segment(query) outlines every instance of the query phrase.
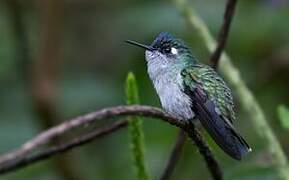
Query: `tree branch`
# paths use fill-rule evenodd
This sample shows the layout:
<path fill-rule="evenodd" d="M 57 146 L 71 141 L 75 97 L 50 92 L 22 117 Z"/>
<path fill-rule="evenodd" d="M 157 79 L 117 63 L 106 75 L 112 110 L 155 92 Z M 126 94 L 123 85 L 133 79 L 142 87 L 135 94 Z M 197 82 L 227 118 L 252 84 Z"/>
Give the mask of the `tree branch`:
<path fill-rule="evenodd" d="M 93 122 L 99 120 L 122 116 L 133 115 L 140 116 L 157 118 L 169 123 L 173 125 L 181 128 L 188 133 L 198 147 L 206 162 L 212 175 L 218 174 L 218 172 L 214 172 L 212 171 L 221 170 L 215 158 L 206 144 L 201 137 L 198 131 L 194 128 L 192 130 L 192 125 L 185 121 L 176 118 L 172 116 L 158 108 L 148 106 L 136 105 L 132 105 L 130 106 L 119 106 L 107 108 L 83 115 L 64 122 L 41 133 L 21 146 L 20 148 L 1 156 L 0 157 L 0 169 L 6 169 L 11 163 L 25 159 L 30 152 L 38 148 L 42 145 L 48 142 L 52 139 L 69 131 L 73 129 Z"/>
<path fill-rule="evenodd" d="M 56 145 L 36 154 L 29 157 L 25 157 L 19 160 L 20 161 L 15 161 L 6 166 L 1 167 L 0 170 L 0 174 L 8 173 L 9 172 L 22 168 L 39 161 L 44 160 L 58 154 L 63 153 L 80 146 L 83 145 L 103 136 L 108 135 L 117 130 L 124 127 L 128 124 L 128 120 L 123 120 L 121 121 L 117 121 L 110 125 L 105 126 L 90 133 L 81 136 L 74 139 L 67 143 L 63 144 Z"/>
<path fill-rule="evenodd" d="M 134 115 L 151 116 L 163 119 L 174 125 L 181 127 L 185 127 L 184 123 L 180 123 L 174 118 L 165 113 L 157 108 L 153 108 L 146 106 L 141 106 L 135 105 L 137 106 L 120 106 L 109 108 L 107 108 L 74 118 L 68 121 L 64 121 L 64 122 L 45 131 L 41 133 L 34 138 L 24 144 L 18 149 L 5 155 L 0 157 L 0 166 L 9 161 L 20 158 L 24 156 L 33 150 L 44 144 L 48 142 L 52 139 L 61 135 L 74 128 L 88 124 L 94 121 L 111 118 L 112 117 L 130 115 Z M 178 121 L 181 122 L 183 121 Z"/>
<path fill-rule="evenodd" d="M 213 155 L 209 147 L 205 141 L 203 139 L 200 133 L 197 129 L 193 123 L 191 123 L 191 127 L 187 132 L 189 136 L 195 143 L 198 147 L 200 154 L 202 154 L 202 155 L 207 163 L 207 166 L 211 173 L 214 180 L 222 180 L 223 178 L 222 172 L 219 165 L 218 165 L 217 161 L 211 158 Z"/>
<path fill-rule="evenodd" d="M 219 60 L 223 50 L 225 47 L 227 40 L 231 23 L 231 22 L 233 18 L 237 1 L 238 0 L 227 0 L 227 2 L 224 15 L 223 23 L 219 31 L 217 41 L 218 42 L 217 46 L 210 59 L 212 66 L 216 69 L 218 65 Z"/>
<path fill-rule="evenodd" d="M 169 159 L 163 172 L 160 179 L 163 180 L 168 180 L 172 176 L 174 168 L 175 168 L 176 164 L 179 159 L 181 155 L 184 144 L 185 144 L 186 136 L 185 132 L 182 130 L 180 130 L 174 146 L 169 158 Z"/>

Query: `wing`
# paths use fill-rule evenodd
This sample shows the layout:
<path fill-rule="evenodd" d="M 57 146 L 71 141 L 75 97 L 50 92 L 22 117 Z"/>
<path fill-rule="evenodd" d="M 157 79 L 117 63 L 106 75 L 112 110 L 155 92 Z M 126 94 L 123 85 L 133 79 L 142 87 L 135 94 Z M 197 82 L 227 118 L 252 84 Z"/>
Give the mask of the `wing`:
<path fill-rule="evenodd" d="M 186 68 L 182 73 L 187 81 L 185 82 L 190 86 L 194 86 L 195 83 L 200 82 L 201 82 L 201 86 L 208 96 L 209 99 L 213 101 L 216 106 L 217 110 L 220 111 L 223 116 L 227 119 L 231 121 L 231 123 L 235 120 L 234 109 L 233 97 L 232 96 L 231 91 L 227 86 L 223 79 L 210 67 L 205 65 L 194 65 L 196 66 L 191 66 L 191 68 Z"/>
<path fill-rule="evenodd" d="M 211 100 L 206 92 L 202 87 L 194 75 L 190 73 L 186 72 L 182 72 L 182 75 L 188 79 L 184 81 L 184 90 L 187 95 L 191 98 L 192 102 L 192 109 L 201 123 L 217 144 L 222 149 L 229 155 L 233 158 L 239 160 L 246 154 L 251 151 L 250 147 L 246 142 L 236 131 L 231 123 L 226 117 L 216 110 L 216 103 L 212 100 Z"/>

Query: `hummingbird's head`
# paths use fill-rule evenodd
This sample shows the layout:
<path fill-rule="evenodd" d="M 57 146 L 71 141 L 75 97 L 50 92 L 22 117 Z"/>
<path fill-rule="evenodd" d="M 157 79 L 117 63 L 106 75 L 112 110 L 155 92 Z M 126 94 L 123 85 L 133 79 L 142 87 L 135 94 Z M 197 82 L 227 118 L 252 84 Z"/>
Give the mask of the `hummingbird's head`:
<path fill-rule="evenodd" d="M 145 49 L 146 49 L 145 56 L 146 54 L 146 59 L 148 63 L 167 65 L 178 63 L 180 63 L 194 60 L 190 51 L 183 41 L 172 36 L 170 33 L 166 32 L 161 32 L 155 39 L 152 44 L 148 46 L 132 41 L 125 41 L 131 44 L 136 45 Z"/>

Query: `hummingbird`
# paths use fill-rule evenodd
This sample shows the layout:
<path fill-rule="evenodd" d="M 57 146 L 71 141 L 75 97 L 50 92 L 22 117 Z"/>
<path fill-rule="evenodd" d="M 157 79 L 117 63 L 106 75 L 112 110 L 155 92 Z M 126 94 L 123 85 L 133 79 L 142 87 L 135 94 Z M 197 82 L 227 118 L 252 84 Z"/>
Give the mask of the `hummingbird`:
<path fill-rule="evenodd" d="M 247 143 L 235 129 L 233 125 L 235 118 L 233 97 L 230 89 L 225 82 L 214 69 L 207 65 L 200 63 L 191 52 L 187 45 L 180 39 L 176 38 L 168 32 L 161 32 L 150 45 L 143 44 L 129 40 L 125 40 L 128 43 L 145 49 L 145 57 L 147 64 L 147 70 L 150 78 L 159 97 L 162 106 L 165 111 L 174 116 L 189 123 L 194 123 L 198 120 L 215 142 L 223 151 L 236 160 L 241 160 L 244 155 L 251 151 L 250 147 Z"/>

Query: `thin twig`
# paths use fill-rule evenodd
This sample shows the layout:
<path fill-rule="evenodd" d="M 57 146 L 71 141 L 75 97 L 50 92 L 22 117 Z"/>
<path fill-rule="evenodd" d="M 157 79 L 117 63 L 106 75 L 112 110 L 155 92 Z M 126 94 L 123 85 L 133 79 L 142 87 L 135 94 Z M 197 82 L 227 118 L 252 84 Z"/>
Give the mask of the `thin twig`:
<path fill-rule="evenodd" d="M 223 23 L 219 31 L 217 40 L 218 42 L 218 44 L 213 54 L 212 55 L 210 60 L 212 64 L 212 67 L 216 69 L 218 65 L 219 60 L 223 50 L 226 44 L 229 32 L 230 26 L 231 23 L 233 18 L 237 1 L 238 0 L 228 0 L 227 2 L 225 11 L 224 16 Z"/>
<path fill-rule="evenodd" d="M 203 139 L 200 132 L 197 129 L 193 123 L 191 123 L 191 128 L 187 131 L 189 136 L 194 142 L 197 146 L 199 150 L 200 154 L 202 154 L 203 157 L 207 163 L 207 166 L 211 173 L 214 180 L 222 180 L 223 178 L 222 172 L 221 169 L 213 155 L 208 145 Z"/>
<path fill-rule="evenodd" d="M 81 136 L 74 139 L 69 142 L 64 144 L 56 145 L 45 150 L 32 156 L 23 158 L 18 161 L 16 161 L 0 169 L 0 174 L 8 173 L 27 166 L 31 164 L 51 157 L 57 154 L 63 153 L 80 146 L 90 142 L 96 139 L 97 138 L 110 134 L 124 127 L 128 124 L 128 120 L 123 120 L 121 121 L 117 121 L 112 124 L 96 130 L 90 133 Z"/>
<path fill-rule="evenodd" d="M 14 160 L 20 158 L 24 156 L 33 150 L 44 144 L 48 142 L 52 139 L 56 137 L 65 133 L 70 130 L 87 124 L 97 120 L 106 119 L 117 116 L 134 115 L 153 116 L 161 118 L 168 121 L 174 125 L 181 126 L 186 126 L 181 123 L 174 118 L 165 113 L 161 110 L 157 108 L 153 108 L 146 106 L 142 106 L 134 105 L 132 106 L 120 106 L 109 108 L 107 108 L 87 114 L 83 116 L 80 116 L 64 122 L 45 131 L 41 133 L 34 138 L 24 144 L 19 148 L 5 155 L 0 157 L 0 166 L 9 161 Z"/>
<path fill-rule="evenodd" d="M 182 130 L 181 129 L 176 140 L 175 144 L 171 153 L 169 159 L 163 172 L 160 179 L 163 180 L 169 180 L 172 175 L 175 168 L 176 164 L 179 159 L 181 155 L 184 144 L 185 144 L 186 136 L 185 132 Z"/>
<path fill-rule="evenodd" d="M 156 118 L 164 121 L 181 128 L 191 135 L 191 137 L 199 149 L 205 160 L 212 174 L 213 175 L 218 173 L 211 170 L 216 170 L 220 169 L 220 168 L 209 148 L 203 140 L 198 132 L 193 128 L 192 130 L 192 124 L 188 124 L 187 122 L 172 116 L 158 108 L 148 106 L 136 105 L 132 105 L 128 106 L 119 106 L 107 108 L 83 115 L 64 122 L 41 133 L 40 134 L 24 144 L 19 148 L 0 157 L 0 169 L 4 169 L 12 163 L 16 161 L 20 161 L 27 157 L 28 153 L 38 148 L 42 145 L 48 142 L 52 139 L 69 131 L 77 127 L 83 126 L 97 120 L 105 119 L 122 116 L 133 115 Z"/>

